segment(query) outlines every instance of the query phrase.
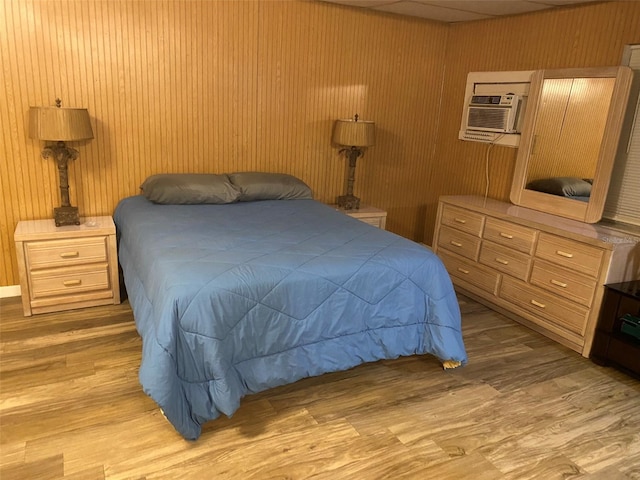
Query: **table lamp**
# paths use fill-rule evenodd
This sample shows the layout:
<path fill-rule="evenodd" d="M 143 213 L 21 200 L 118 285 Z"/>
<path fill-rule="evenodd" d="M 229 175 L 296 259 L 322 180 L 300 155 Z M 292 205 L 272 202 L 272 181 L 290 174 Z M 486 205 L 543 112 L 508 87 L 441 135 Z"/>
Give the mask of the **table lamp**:
<path fill-rule="evenodd" d="M 344 152 L 349 162 L 349 169 L 346 194 L 337 198 L 338 207 L 346 210 L 359 209 L 360 203 L 360 199 L 353 195 L 353 187 L 355 179 L 355 173 L 356 161 L 358 157 L 363 155 L 365 148 L 375 144 L 375 124 L 371 121 L 360 121 L 357 113 L 353 119 L 342 119 L 335 122 L 332 139 L 333 143 L 343 147 L 340 151 L 340 154 Z"/>
<path fill-rule="evenodd" d="M 56 99 L 56 106 L 36 107 L 30 107 L 29 116 L 29 138 L 57 143 L 49 145 L 42 150 L 42 158 L 54 157 L 59 173 L 59 184 L 61 200 L 61 206 L 54 209 L 55 226 L 76 225 L 80 224 L 78 208 L 70 205 L 68 177 L 68 162 L 77 158 L 79 153 L 76 149 L 67 146 L 65 142 L 86 140 L 94 138 L 89 118 L 88 110 L 83 108 L 62 108 L 60 99 Z"/>

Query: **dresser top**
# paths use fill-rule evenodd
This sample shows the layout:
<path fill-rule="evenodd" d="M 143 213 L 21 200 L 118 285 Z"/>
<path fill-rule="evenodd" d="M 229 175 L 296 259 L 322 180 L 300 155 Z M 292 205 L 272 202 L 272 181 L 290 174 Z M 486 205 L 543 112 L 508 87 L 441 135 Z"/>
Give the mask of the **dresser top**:
<path fill-rule="evenodd" d="M 640 230 L 630 225 L 629 230 L 600 223 L 590 224 L 530 209 L 494 199 L 470 195 L 461 195 L 459 196 L 442 196 L 439 200 L 445 203 L 466 208 L 472 208 L 483 213 L 507 219 L 520 224 L 546 230 L 552 233 L 556 233 L 561 235 L 572 234 L 581 236 L 583 240 L 588 238 L 599 244 L 607 244 L 614 247 L 618 245 L 637 245 L 640 249 Z"/>
<path fill-rule="evenodd" d="M 95 217 L 80 218 L 80 225 L 73 225 L 56 227 L 53 219 L 19 221 L 14 233 L 14 241 L 47 240 L 57 238 L 74 238 L 115 234 L 115 226 L 111 216 L 97 216 Z"/>
<path fill-rule="evenodd" d="M 634 280 L 636 281 L 631 281 L 614 284 L 610 284 L 604 285 L 608 288 L 629 296 L 633 298 L 634 297 L 640 299 L 640 280 Z"/>
<path fill-rule="evenodd" d="M 361 205 L 359 209 L 355 209 L 347 210 L 340 208 L 336 205 L 330 205 L 338 211 L 349 215 L 358 218 L 358 217 L 381 216 L 385 216 L 388 214 L 385 210 L 370 206 L 366 205 Z"/>

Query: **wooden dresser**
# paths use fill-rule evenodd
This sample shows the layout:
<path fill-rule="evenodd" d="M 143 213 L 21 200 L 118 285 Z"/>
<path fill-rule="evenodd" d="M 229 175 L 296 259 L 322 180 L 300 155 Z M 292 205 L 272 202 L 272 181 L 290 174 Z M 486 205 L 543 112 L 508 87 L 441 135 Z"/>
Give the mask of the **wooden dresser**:
<path fill-rule="evenodd" d="M 434 249 L 443 261 L 458 290 L 588 357 L 600 311 L 605 284 L 640 279 L 640 237 L 598 224 L 588 224 L 477 196 L 446 196 L 440 198 L 434 241 Z"/>

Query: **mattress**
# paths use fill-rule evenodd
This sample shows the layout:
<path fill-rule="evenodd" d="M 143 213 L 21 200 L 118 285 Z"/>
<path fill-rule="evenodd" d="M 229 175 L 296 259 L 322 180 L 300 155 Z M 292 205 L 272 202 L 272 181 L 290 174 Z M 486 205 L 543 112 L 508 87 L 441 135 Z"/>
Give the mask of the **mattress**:
<path fill-rule="evenodd" d="M 156 205 L 140 195 L 122 199 L 115 211 L 119 256 L 127 292 L 143 347 L 139 378 L 144 391 L 155 400 L 176 430 L 188 440 L 200 437 L 202 424 L 223 415 L 231 416 L 239 407 L 243 396 L 308 377 L 351 368 L 362 363 L 427 353 L 443 360 L 465 363 L 467 359 L 462 336 L 460 312 L 450 278 L 438 257 L 426 247 L 359 221 L 314 200 L 275 200 L 212 205 Z"/>

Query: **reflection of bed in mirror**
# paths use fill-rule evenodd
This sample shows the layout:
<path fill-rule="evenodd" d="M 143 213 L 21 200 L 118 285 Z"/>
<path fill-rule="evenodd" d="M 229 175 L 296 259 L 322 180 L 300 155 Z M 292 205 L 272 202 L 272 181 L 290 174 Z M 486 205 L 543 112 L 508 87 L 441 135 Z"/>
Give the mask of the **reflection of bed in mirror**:
<path fill-rule="evenodd" d="M 593 183 L 593 178 L 563 177 L 552 177 L 550 178 L 542 178 L 534 180 L 528 182 L 525 188 L 531 190 L 544 193 L 584 202 L 589 202 Z"/>
<path fill-rule="evenodd" d="M 536 71 L 532 76 L 531 87 L 510 197 L 514 204 L 589 223 L 598 222 L 602 215 L 632 78 L 632 71 L 626 67 L 600 67 Z"/>

